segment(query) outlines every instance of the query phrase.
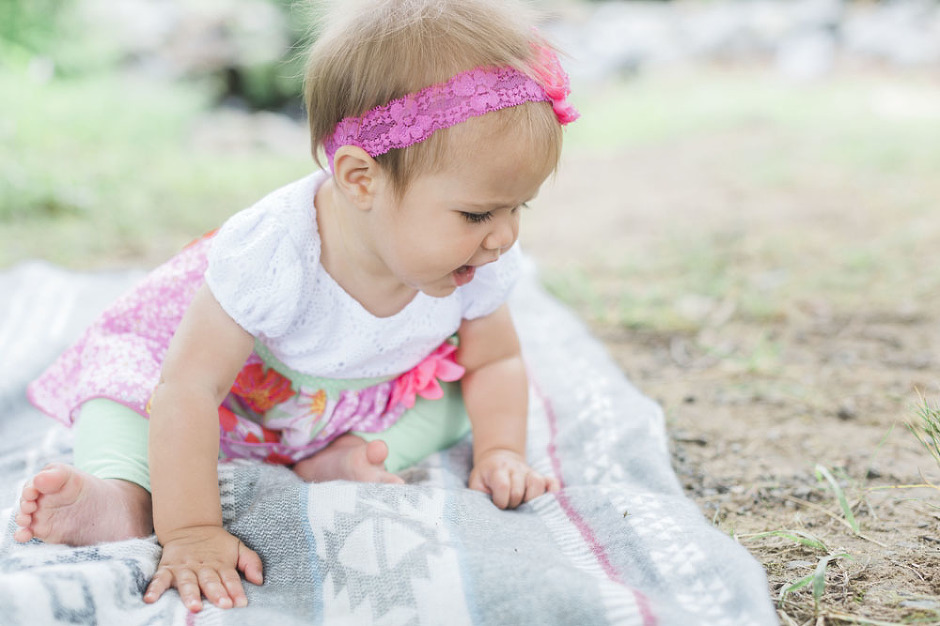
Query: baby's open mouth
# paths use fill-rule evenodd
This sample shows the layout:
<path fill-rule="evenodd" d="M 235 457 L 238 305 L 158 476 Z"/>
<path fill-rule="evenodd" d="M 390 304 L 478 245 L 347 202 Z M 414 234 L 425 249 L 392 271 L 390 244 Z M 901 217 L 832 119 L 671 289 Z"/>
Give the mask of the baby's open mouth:
<path fill-rule="evenodd" d="M 454 280 L 458 287 L 469 283 L 473 279 L 476 267 L 469 265 L 464 265 L 453 272 Z"/>

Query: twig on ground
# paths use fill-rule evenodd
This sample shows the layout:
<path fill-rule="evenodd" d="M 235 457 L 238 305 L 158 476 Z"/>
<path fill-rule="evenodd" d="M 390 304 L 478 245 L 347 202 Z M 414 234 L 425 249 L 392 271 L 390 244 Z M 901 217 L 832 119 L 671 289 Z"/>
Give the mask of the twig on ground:
<path fill-rule="evenodd" d="M 940 490 L 940 486 L 928 482 L 923 484 L 896 485 L 880 486 L 870 487 L 866 488 L 866 491 L 879 491 L 896 489 L 901 490 L 905 489 L 930 488 Z"/>
<path fill-rule="evenodd" d="M 830 619 L 834 619 L 856 624 L 860 624 L 870 626 L 904 626 L 904 623 L 879 621 L 859 616 L 837 612 L 827 612 L 821 616 Z"/>
<path fill-rule="evenodd" d="M 777 613 L 782 623 L 786 626 L 798 626 L 797 622 L 790 617 L 783 609 L 778 609 Z"/>
<path fill-rule="evenodd" d="M 923 575 L 911 566 L 894 560 L 889 560 L 889 562 L 895 565 L 909 570 L 915 574 L 921 581 L 926 582 L 926 580 Z"/>

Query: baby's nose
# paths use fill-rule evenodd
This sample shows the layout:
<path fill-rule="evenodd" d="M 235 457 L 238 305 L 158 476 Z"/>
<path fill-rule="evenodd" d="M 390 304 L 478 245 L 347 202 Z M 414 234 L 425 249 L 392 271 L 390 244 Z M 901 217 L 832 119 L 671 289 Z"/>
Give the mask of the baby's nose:
<path fill-rule="evenodd" d="M 510 215 L 510 219 L 501 219 L 495 222 L 493 228 L 484 241 L 484 247 L 489 250 L 504 251 L 513 245 L 517 236 L 517 225 L 515 220 Z"/>

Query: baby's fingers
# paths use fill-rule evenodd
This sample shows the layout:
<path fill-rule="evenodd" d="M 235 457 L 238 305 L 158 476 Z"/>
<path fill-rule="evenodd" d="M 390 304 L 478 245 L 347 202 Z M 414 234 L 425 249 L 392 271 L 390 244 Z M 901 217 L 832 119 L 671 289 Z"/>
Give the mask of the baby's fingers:
<path fill-rule="evenodd" d="M 243 543 L 239 542 L 238 550 L 237 569 L 242 572 L 247 580 L 257 585 L 263 584 L 263 564 L 258 554 Z M 241 584 L 239 580 L 239 589 L 241 589 Z"/>
<path fill-rule="evenodd" d="M 149 603 L 156 602 L 171 585 L 173 578 L 172 574 L 168 568 L 159 568 L 156 572 L 150 583 L 144 596 L 144 602 Z"/>
<path fill-rule="evenodd" d="M 488 478 L 487 483 L 494 505 L 501 509 L 506 509 L 510 503 L 512 491 L 512 483 L 510 473 L 505 470 L 499 470 L 491 474 Z"/>
<path fill-rule="evenodd" d="M 526 495 L 527 485 L 527 478 L 528 474 L 524 471 L 517 471 L 510 472 L 510 489 L 507 507 L 512 509 L 516 508 L 523 502 Z"/>
<path fill-rule="evenodd" d="M 525 486 L 525 494 L 524 501 L 528 502 L 542 495 L 546 492 L 548 479 L 535 472 L 529 472 L 526 477 Z"/>
<path fill-rule="evenodd" d="M 247 606 L 247 598 L 242 583 L 240 575 L 233 569 L 222 571 L 221 576 L 222 582 L 228 594 L 232 601 L 234 606 L 239 608 Z"/>
<path fill-rule="evenodd" d="M 175 574 L 175 585 L 183 603 L 191 612 L 197 612 L 201 611 L 203 607 L 202 600 L 202 593 L 195 573 L 187 569 L 183 569 Z"/>
<path fill-rule="evenodd" d="M 476 471 L 471 474 L 468 484 L 468 487 L 473 490 L 476 490 L 488 494 L 490 493 L 490 489 L 486 485 L 482 477 L 480 472 Z"/>
<path fill-rule="evenodd" d="M 546 491 L 552 493 L 557 492 L 561 490 L 560 482 L 558 478 L 552 477 L 546 477 Z"/>
<path fill-rule="evenodd" d="M 198 581 L 201 592 L 212 604 L 222 609 L 232 608 L 233 601 L 221 579 L 219 573 L 214 569 L 208 567 L 204 567 L 198 571 Z"/>

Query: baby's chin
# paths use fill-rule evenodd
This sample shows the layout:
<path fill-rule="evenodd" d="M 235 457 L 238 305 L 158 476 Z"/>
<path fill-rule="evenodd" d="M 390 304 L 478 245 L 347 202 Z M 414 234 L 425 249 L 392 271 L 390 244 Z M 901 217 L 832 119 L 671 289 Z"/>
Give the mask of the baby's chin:
<path fill-rule="evenodd" d="M 449 296 L 460 287 L 470 283 L 473 280 L 477 267 L 469 265 L 464 265 L 437 281 L 419 286 L 415 285 L 424 294 L 431 297 L 441 298 Z"/>

